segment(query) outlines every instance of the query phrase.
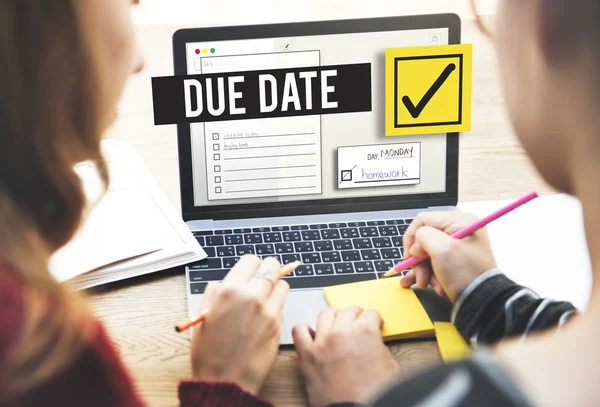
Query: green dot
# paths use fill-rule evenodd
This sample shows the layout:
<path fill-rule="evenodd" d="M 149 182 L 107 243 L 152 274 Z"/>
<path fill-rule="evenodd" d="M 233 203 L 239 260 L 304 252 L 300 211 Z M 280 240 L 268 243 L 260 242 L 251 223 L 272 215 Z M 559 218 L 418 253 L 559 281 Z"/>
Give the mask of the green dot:
<path fill-rule="evenodd" d="M 210 51 L 211 53 L 215 53 L 215 48 L 211 48 Z"/>

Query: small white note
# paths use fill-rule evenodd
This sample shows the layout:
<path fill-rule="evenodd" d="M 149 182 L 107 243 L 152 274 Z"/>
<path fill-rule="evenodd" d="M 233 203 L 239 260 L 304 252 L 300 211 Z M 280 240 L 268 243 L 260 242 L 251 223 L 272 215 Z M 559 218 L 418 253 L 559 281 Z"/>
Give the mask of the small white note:
<path fill-rule="evenodd" d="M 403 143 L 361 146 L 343 147 L 338 147 L 338 188 L 357 188 L 420 184 L 420 143 Z"/>

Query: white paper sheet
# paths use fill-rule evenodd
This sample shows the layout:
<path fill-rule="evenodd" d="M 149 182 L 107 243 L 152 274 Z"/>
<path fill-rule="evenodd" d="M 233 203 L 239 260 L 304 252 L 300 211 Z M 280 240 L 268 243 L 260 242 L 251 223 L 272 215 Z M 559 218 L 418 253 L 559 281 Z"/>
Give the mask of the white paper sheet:
<path fill-rule="evenodd" d="M 582 212 L 580 202 L 575 198 L 562 194 L 538 198 L 487 226 L 493 249 L 498 265 L 509 278 L 536 291 L 540 296 L 569 301 L 582 310 L 586 308 L 591 294 L 592 276 L 590 260 L 584 233 Z M 481 201 L 479 202 L 458 203 L 461 210 L 483 217 L 504 206 L 511 201 Z"/>

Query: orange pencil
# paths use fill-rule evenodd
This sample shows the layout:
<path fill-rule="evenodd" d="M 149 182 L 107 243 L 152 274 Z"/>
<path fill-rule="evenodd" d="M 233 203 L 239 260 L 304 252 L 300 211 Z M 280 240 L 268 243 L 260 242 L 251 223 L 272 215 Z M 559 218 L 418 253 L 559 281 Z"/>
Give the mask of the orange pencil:
<path fill-rule="evenodd" d="M 175 329 L 176 332 L 182 332 L 199 323 L 205 320 L 209 310 L 200 313 L 195 317 L 191 319 L 187 319 L 176 324 Z M 301 264 L 300 260 L 295 262 L 289 263 L 283 266 L 279 275 L 278 278 L 281 278 L 289 274 L 297 268 Z"/>

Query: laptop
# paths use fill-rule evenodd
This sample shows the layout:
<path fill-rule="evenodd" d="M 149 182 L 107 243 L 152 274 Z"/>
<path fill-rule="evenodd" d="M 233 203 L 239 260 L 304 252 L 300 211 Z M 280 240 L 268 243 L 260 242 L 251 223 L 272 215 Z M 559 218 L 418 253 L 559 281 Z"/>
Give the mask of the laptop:
<path fill-rule="evenodd" d="M 327 307 L 322 289 L 327 286 L 378 279 L 403 257 L 402 237 L 414 217 L 421 211 L 453 209 L 457 203 L 458 185 L 458 133 L 447 133 L 394 137 L 385 137 L 385 48 L 460 44 L 460 18 L 453 14 L 329 21 L 185 29 L 175 32 L 173 38 L 175 75 L 229 72 L 313 66 L 371 63 L 372 110 L 367 112 L 185 124 L 178 125 L 178 147 L 182 211 L 184 220 L 209 257 L 186 267 L 186 287 L 190 316 L 197 311 L 206 285 L 212 281 L 221 281 L 242 255 L 252 253 L 262 257 L 275 256 L 282 264 L 298 260 L 303 263 L 293 274 L 285 278 L 291 289 L 285 307 L 280 343 L 285 346 L 293 343 L 291 331 L 296 324 L 306 322 L 314 326 L 319 312 Z M 376 154 L 389 155 L 402 170 L 401 178 L 373 177 L 378 170 L 371 160 Z"/>

